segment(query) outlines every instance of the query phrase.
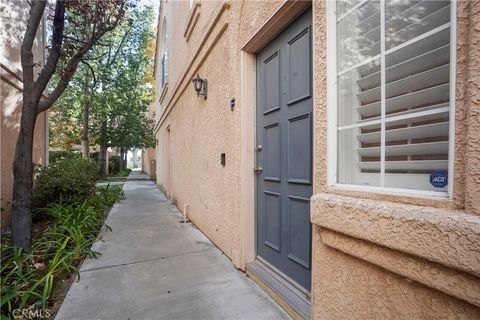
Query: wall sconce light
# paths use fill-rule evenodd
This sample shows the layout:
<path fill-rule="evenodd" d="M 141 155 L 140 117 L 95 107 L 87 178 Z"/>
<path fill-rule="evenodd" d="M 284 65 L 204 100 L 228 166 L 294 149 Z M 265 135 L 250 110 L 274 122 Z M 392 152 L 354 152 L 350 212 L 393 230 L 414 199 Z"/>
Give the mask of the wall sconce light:
<path fill-rule="evenodd" d="M 202 79 L 197 73 L 197 76 L 192 79 L 192 82 L 195 90 L 197 94 L 197 97 L 201 95 L 204 96 L 204 99 L 207 99 L 207 88 L 208 82 L 206 79 Z"/>

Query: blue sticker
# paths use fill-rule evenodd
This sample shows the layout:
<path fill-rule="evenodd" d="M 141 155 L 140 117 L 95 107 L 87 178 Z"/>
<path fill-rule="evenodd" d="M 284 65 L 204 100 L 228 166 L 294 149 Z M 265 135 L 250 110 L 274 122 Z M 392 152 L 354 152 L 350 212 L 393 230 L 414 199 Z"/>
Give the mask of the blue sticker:
<path fill-rule="evenodd" d="M 430 176 L 429 180 L 431 185 L 432 185 L 436 188 L 442 188 L 448 185 L 448 176 L 446 172 L 442 171 L 434 171 Z"/>

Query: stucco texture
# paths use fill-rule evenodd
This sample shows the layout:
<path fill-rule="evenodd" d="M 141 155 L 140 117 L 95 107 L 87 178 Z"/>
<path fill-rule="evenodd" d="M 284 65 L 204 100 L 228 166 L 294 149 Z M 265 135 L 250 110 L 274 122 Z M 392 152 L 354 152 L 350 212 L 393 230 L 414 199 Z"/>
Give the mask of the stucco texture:
<path fill-rule="evenodd" d="M 10 1 L 1 3 L 0 10 L 0 18 L 2 26 L 7 26 L 0 31 L 0 43 L 2 59 L 2 64 L 0 68 L 1 112 L 0 118 L 1 126 L 0 132 L 1 166 L 1 197 L 0 201 L 1 211 L 1 226 L 3 227 L 10 224 L 11 216 L 11 204 L 13 181 L 12 165 L 15 153 L 15 148 L 19 130 L 19 123 L 21 115 L 22 99 L 22 93 L 20 53 L 21 37 L 25 30 L 29 7 L 28 3 L 19 1 Z M 48 153 L 47 113 L 42 113 L 37 118 L 34 134 L 33 161 L 36 165 L 46 165 Z M 41 24 L 33 46 L 34 62 L 39 66 L 43 65 L 45 48 L 43 34 L 43 25 Z"/>
<path fill-rule="evenodd" d="M 240 98 L 240 48 L 283 2 L 277 1 L 264 2 L 236 1 L 229 2 L 202 1 L 198 9 L 199 16 L 187 41 L 183 36 L 189 19 L 187 3 L 165 2 L 164 15 L 166 15 L 170 41 L 168 45 L 170 54 L 168 74 L 168 88 L 158 107 L 157 113 L 165 112 L 157 128 L 157 137 L 159 144 L 157 155 L 157 180 L 160 187 L 183 212 L 185 204 L 188 204 L 188 218 L 200 228 L 232 261 L 238 267 L 242 264 L 243 218 L 240 208 L 241 196 L 240 170 L 241 162 L 241 114 L 242 102 Z M 190 80 L 197 72 L 208 81 L 208 100 L 197 97 Z M 225 153 L 226 165 L 222 166 L 220 162 L 221 153 Z M 232 112 L 229 102 L 233 97 L 237 102 Z M 157 87 L 157 97 L 165 89 Z"/>
<path fill-rule="evenodd" d="M 322 241 L 320 228 L 316 225 L 313 240 L 315 249 L 313 290 L 314 294 L 314 303 L 311 316 L 315 319 L 463 319 L 479 319 L 480 310 L 472 304 L 454 298 L 404 277 L 388 271 L 371 263 L 353 257 L 340 251 L 326 246 Z"/>
<path fill-rule="evenodd" d="M 312 302 L 312 319 L 382 319 L 389 318 L 412 319 L 480 319 L 479 274 L 478 207 L 479 189 L 480 126 L 478 122 L 479 26 L 478 1 L 458 1 L 457 84 L 454 193 L 452 201 L 339 190 L 329 187 L 327 180 L 327 116 L 326 1 L 313 1 L 314 163 L 314 193 L 311 209 L 313 227 Z M 254 108 L 240 99 L 243 91 L 255 88 L 242 88 L 240 59 L 241 49 L 284 2 L 280 1 L 203 1 L 194 3 L 195 13 L 189 12 L 188 2 L 163 2 L 161 17 L 167 16 L 169 62 L 167 82 L 163 87 L 157 81 L 157 184 L 182 211 L 186 207 L 188 216 L 239 268 L 244 265 L 244 216 L 249 213 L 242 211 L 242 183 L 245 178 L 242 174 L 242 108 Z M 208 81 L 208 100 L 196 96 L 190 80 L 198 73 Z M 157 79 L 160 79 L 161 48 L 157 52 Z M 226 166 L 220 164 L 220 153 L 226 153 Z M 231 97 L 236 101 L 233 111 L 229 108 Z"/>
<path fill-rule="evenodd" d="M 151 179 L 156 180 L 156 152 L 155 147 L 151 147 L 153 148 L 143 148 L 142 151 L 142 172 L 143 172 L 148 175 Z M 153 103 L 150 103 L 149 108 L 147 114 L 150 119 L 155 119 L 156 107 L 156 106 L 155 102 L 151 102 Z"/>
<path fill-rule="evenodd" d="M 382 319 L 386 318 L 407 319 L 480 319 L 480 251 L 478 205 L 480 182 L 479 178 L 480 132 L 478 113 L 479 79 L 479 1 L 457 1 L 457 63 L 455 129 L 455 161 L 454 192 L 452 200 L 441 200 L 351 191 L 328 187 L 327 179 L 326 138 L 327 134 L 326 95 L 326 67 L 325 63 L 326 45 L 325 1 L 314 3 L 314 50 L 316 62 L 314 66 L 315 92 L 315 160 L 314 169 L 315 193 L 312 199 L 311 214 L 313 234 L 312 319 Z"/>
<path fill-rule="evenodd" d="M 2 96 L 1 109 L 2 111 L 0 119 L 1 123 L 1 180 L 1 227 L 9 225 L 11 220 L 11 202 L 13 190 L 13 174 L 12 170 L 16 144 L 19 130 L 19 123 L 21 115 L 21 99 L 22 93 L 2 80 L 1 83 L 1 92 Z M 46 128 L 46 114 L 43 113 L 38 116 L 34 134 L 33 158 L 33 162 L 37 165 L 41 166 L 46 164 L 46 154 L 48 151 Z"/>
<path fill-rule="evenodd" d="M 480 1 L 463 1 L 459 3 L 458 18 L 459 24 L 458 33 L 458 39 L 459 43 L 457 51 L 460 57 L 467 59 L 458 62 L 457 65 L 458 70 L 457 77 L 462 77 L 458 84 L 457 92 L 464 106 L 462 111 L 465 118 L 465 164 L 464 171 L 465 209 L 468 213 L 480 215 L 480 206 L 479 202 L 480 196 Z"/>

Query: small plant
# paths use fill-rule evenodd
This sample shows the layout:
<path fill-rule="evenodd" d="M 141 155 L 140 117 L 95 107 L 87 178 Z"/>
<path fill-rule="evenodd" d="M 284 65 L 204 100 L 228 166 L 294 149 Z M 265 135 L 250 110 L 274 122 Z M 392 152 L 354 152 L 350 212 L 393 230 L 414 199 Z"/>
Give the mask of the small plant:
<path fill-rule="evenodd" d="M 125 177 L 129 176 L 130 172 L 131 174 L 131 169 L 126 169 L 119 171 L 116 175 L 116 176 L 121 177 Z"/>
<path fill-rule="evenodd" d="M 81 157 L 81 153 L 77 151 L 50 151 L 49 154 L 49 164 L 52 164 L 62 159 L 80 159 Z"/>
<path fill-rule="evenodd" d="M 109 172 L 111 175 L 115 175 L 118 173 L 120 166 L 120 157 L 118 156 L 110 156 L 109 159 Z"/>
<path fill-rule="evenodd" d="M 53 222 L 34 242 L 30 252 L 15 248 L 3 242 L 1 248 L 1 297 L 0 302 L 2 318 L 8 319 L 14 309 L 31 308 L 43 309 L 48 308 L 49 299 L 55 287 L 55 280 L 61 273 L 76 274 L 79 278 L 78 267 L 85 257 L 95 258 L 100 254 L 91 249 L 92 244 L 96 241 L 98 233 L 107 215 L 109 210 L 116 200 L 122 197 L 122 191 L 120 187 L 107 186 L 96 189 L 92 195 L 80 204 L 54 204 L 50 208 L 42 209 L 42 213 L 51 217 Z"/>
<path fill-rule="evenodd" d="M 94 194 L 95 190 L 95 184 L 97 176 L 96 166 L 94 162 L 90 160 L 86 160 L 79 158 L 62 158 L 47 167 L 39 169 L 33 194 L 33 208 L 44 208 L 56 204 L 70 204 L 81 203 Z"/>

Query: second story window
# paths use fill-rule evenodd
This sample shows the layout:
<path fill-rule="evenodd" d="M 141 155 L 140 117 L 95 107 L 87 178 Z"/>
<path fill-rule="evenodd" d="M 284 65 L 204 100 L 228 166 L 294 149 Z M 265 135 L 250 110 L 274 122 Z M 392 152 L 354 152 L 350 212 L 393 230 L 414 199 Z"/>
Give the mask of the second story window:
<path fill-rule="evenodd" d="M 165 17 L 164 17 L 163 21 L 162 32 L 162 48 L 161 69 L 161 86 L 163 87 L 167 79 L 168 71 L 168 42 L 167 25 L 167 21 Z"/>

